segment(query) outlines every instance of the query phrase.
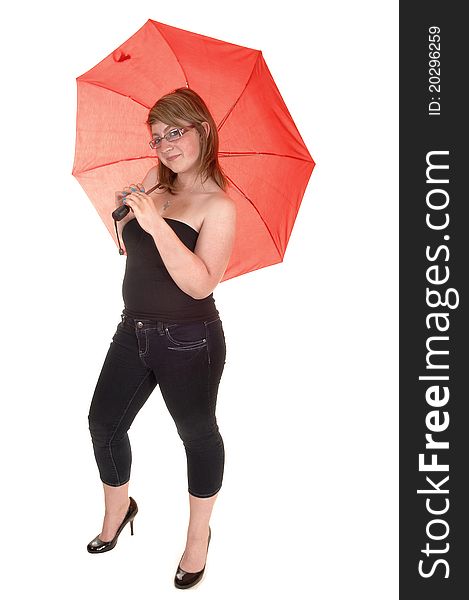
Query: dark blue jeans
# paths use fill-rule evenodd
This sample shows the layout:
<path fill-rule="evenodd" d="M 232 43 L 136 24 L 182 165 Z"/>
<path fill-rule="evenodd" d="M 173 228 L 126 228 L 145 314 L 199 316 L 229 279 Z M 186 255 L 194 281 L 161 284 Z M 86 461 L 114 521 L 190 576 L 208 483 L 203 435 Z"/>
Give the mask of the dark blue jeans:
<path fill-rule="evenodd" d="M 158 383 L 162 396 L 176 426 L 177 432 L 184 444 L 187 460 L 188 492 L 194 496 L 204 498 L 215 495 L 221 489 L 224 467 L 224 446 L 215 415 L 218 388 L 224 367 L 226 354 L 225 338 L 221 319 L 183 323 L 168 323 L 156 320 L 129 318 L 122 314 L 102 367 L 91 402 L 88 418 L 94 453 L 102 482 L 112 486 L 119 486 L 129 482 L 131 466 L 131 450 L 128 431 L 135 417 Z"/>

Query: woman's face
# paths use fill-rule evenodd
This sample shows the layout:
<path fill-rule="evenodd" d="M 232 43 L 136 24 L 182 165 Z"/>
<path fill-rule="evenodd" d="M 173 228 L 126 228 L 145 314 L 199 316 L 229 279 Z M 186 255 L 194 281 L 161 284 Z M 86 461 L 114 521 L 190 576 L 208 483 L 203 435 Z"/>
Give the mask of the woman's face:
<path fill-rule="evenodd" d="M 196 128 L 187 129 L 179 139 L 168 142 L 163 136 L 172 130 L 184 128 L 184 126 L 177 126 L 157 121 L 151 125 L 152 138 L 158 137 L 162 139 L 160 147 L 155 150 L 159 160 L 174 172 L 179 173 L 188 171 L 195 165 L 199 156 L 200 148 L 200 137 Z M 192 125 L 188 122 L 185 122 L 187 126 Z"/>

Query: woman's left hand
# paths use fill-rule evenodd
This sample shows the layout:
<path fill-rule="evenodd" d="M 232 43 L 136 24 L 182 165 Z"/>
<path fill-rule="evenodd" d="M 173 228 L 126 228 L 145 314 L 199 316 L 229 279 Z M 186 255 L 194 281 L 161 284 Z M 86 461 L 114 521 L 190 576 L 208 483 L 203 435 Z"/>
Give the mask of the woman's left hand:
<path fill-rule="evenodd" d="M 131 192 L 129 195 L 124 198 L 124 203 L 132 209 L 140 225 L 145 231 L 151 235 L 156 223 L 162 218 L 158 212 L 154 200 L 148 195 L 142 192 L 136 190 Z M 135 187 L 131 185 L 131 189 L 134 188 Z"/>

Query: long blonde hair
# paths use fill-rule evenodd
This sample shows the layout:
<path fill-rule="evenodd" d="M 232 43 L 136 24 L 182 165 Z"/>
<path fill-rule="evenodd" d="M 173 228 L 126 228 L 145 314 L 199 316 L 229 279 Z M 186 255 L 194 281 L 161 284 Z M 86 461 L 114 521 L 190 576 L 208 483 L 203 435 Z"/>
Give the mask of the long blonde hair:
<path fill-rule="evenodd" d="M 229 181 L 224 174 L 218 160 L 219 141 L 217 128 L 213 118 L 203 99 L 193 90 L 186 88 L 178 88 L 160 98 L 150 110 L 146 124 L 150 127 L 157 121 L 181 127 L 188 121 L 195 126 L 200 135 L 200 151 L 197 166 L 197 176 L 201 175 L 203 183 L 211 176 L 220 188 L 225 191 Z M 175 181 L 178 175 L 160 161 L 158 161 L 158 178 L 159 186 L 167 189 L 172 195 L 176 189 Z M 210 128 L 208 136 L 201 122 L 209 122 Z"/>

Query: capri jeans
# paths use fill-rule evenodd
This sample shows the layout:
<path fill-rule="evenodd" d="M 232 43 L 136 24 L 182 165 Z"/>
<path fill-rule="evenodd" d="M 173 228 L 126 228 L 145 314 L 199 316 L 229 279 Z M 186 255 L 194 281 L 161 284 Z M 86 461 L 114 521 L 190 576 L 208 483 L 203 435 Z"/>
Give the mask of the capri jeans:
<path fill-rule="evenodd" d="M 193 496 L 205 498 L 215 495 L 221 489 L 224 467 L 224 446 L 215 415 L 218 389 L 226 358 L 225 338 L 221 318 L 177 324 L 155 320 L 130 318 L 122 314 L 102 367 L 91 402 L 88 418 L 94 453 L 101 481 L 111 486 L 121 486 L 129 481 L 132 457 L 128 431 L 135 417 L 158 383 L 163 399 L 175 423 L 178 434 L 184 445 L 187 461 L 188 492 Z"/>

